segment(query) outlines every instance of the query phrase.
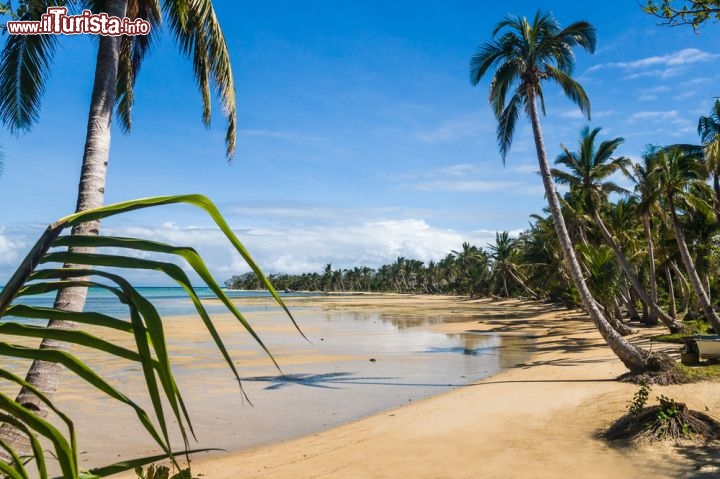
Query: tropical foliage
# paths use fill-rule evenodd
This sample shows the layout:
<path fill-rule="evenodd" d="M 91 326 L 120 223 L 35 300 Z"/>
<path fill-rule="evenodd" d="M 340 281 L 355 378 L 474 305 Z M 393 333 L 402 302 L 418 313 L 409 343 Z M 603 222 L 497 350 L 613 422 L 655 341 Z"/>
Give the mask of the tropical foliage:
<path fill-rule="evenodd" d="M 0 419 L 23 433 L 30 442 L 36 475 L 30 474 L 31 466 L 12 445 L 0 441 L 0 447 L 7 453 L 8 463 L 0 461 L 0 472 L 11 478 L 48 477 L 48 464 L 55 461 L 64 478 L 102 477 L 175 455 L 171 441 L 173 422 L 182 439 L 182 450 L 187 452 L 193 428 L 180 391 L 172 374 L 163 321 L 155 308 L 118 270 L 158 271 L 184 289 L 222 356 L 239 384 L 240 378 L 228 351 L 184 270 L 173 262 L 145 259 L 157 253 L 185 261 L 205 286 L 209 287 L 243 328 L 270 354 L 250 325 L 211 276 L 201 257 L 190 247 L 166 244 L 135 238 L 62 234 L 75 225 L 88 220 L 97 220 L 139 209 L 177 203 L 186 203 L 203 209 L 217 225 L 232 246 L 245 260 L 261 283 L 292 318 L 281 299 L 212 203 L 200 194 L 150 198 L 120 203 L 67 216 L 50 225 L 33 247 L 0 294 L 0 330 L 6 340 L 0 343 L 0 354 L 6 358 L 37 359 L 62 365 L 94 388 L 136 413 L 139 429 L 144 429 L 165 453 L 158 456 L 127 461 L 81 473 L 78 467 L 78 451 L 71 419 L 56 407 L 50 398 L 23 379 L 5 369 L 0 369 L 1 380 L 29 389 L 58 420 L 53 422 L 38 415 L 37 411 L 5 394 L 0 394 Z M 136 398 L 130 398 L 79 357 L 71 352 L 19 344 L 21 338 L 46 338 L 82 346 L 111 357 L 119 364 L 135 362 L 141 370 L 152 411 L 143 410 Z M 127 305 L 129 318 L 113 317 L 93 311 L 78 312 L 35 306 L 26 299 L 38 294 L 53 292 L 69 286 L 101 288 L 116 296 L 120 303 Z M 71 320 L 81 325 L 79 329 L 64 330 L 37 325 L 34 320 Z M 103 339 L 102 332 L 109 329 L 127 336 L 135 347 L 126 347 Z M 69 250 L 69 247 L 96 248 L 98 252 L 86 253 Z M 87 265 L 79 268 L 65 267 L 67 263 Z"/>
<path fill-rule="evenodd" d="M 663 23 L 671 26 L 682 25 L 691 25 L 695 30 L 707 21 L 716 21 L 720 20 L 720 1 L 716 0 L 682 0 L 678 1 L 670 0 L 660 0 L 658 1 L 648 0 L 643 10 L 663 20 Z"/>

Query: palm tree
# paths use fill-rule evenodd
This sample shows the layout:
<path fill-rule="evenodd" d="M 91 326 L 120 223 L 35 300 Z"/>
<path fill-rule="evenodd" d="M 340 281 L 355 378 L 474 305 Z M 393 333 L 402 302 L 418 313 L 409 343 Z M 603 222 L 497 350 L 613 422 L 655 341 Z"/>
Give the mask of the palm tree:
<path fill-rule="evenodd" d="M 25 0 L 25 12 L 19 20 L 39 20 L 48 6 L 68 4 L 116 17 L 142 18 L 151 24 L 151 33 L 146 36 L 101 36 L 99 40 L 76 208 L 77 212 L 102 206 L 104 201 L 105 183 L 109 154 L 112 113 L 116 107 L 121 126 L 126 130 L 130 129 L 134 85 L 142 62 L 157 35 L 162 16 L 160 2 L 148 0 L 108 0 L 104 2 L 85 0 L 70 2 L 55 0 L 35 1 Z M 227 47 L 210 0 L 188 2 L 177 0 L 162 0 L 162 11 L 183 55 L 192 61 L 193 70 L 203 101 L 203 122 L 207 125 L 210 119 L 211 87 L 215 89 L 221 101 L 228 124 L 226 135 L 226 153 L 229 159 L 234 155 L 236 111 L 233 80 Z M 59 36 L 49 35 L 9 36 L 0 58 L 0 118 L 13 132 L 28 131 L 37 120 L 45 83 Z M 35 361 L 26 378 L 48 396 L 58 389 L 61 368 L 54 364 Z M 68 311 L 82 311 L 86 299 L 87 288 L 63 288 L 57 295 L 54 307 Z M 99 220 L 74 226 L 73 235 L 96 235 L 100 229 Z M 30 390 L 24 389 L 21 402 L 31 405 L 43 414 L 48 414 L 44 405 Z M 45 348 L 68 350 L 70 344 L 48 339 L 42 342 Z M 63 329 L 72 328 L 74 324 L 63 321 L 50 321 L 51 327 Z M 86 253 L 92 251 L 80 247 L 73 252 Z"/>
<path fill-rule="evenodd" d="M 661 149 L 655 152 L 655 163 L 651 174 L 667 202 L 672 226 L 680 254 L 687 273 L 705 316 L 716 332 L 720 332 L 720 319 L 711 304 L 690 253 L 678 215 L 679 208 L 685 211 L 696 211 L 709 217 L 714 217 L 714 209 L 703 196 L 703 191 L 707 194 L 709 187 L 704 181 L 704 167 L 700 161 L 685 152 L 682 148 L 673 147 L 668 149 Z"/>
<path fill-rule="evenodd" d="M 651 308 L 650 323 L 656 323 L 659 316 L 672 332 L 680 331 L 683 327 L 673 318 L 663 312 L 657 304 L 657 300 L 647 293 L 622 249 L 605 224 L 600 215 L 600 209 L 607 203 L 609 195 L 613 193 L 627 195 L 629 192 L 608 179 L 615 172 L 627 170 L 631 161 L 625 157 L 611 157 L 624 140 L 620 137 L 603 141 L 596 147 L 595 140 L 601 128 L 590 129 L 586 126 L 581 132 L 578 152 L 571 152 L 563 145 L 563 153 L 555 159 L 555 164 L 564 166 L 568 171 L 552 169 L 552 174 L 559 183 L 568 184 L 571 188 L 580 192 L 585 210 L 591 214 L 596 225 L 606 242 L 613 250 L 626 276 L 642 301 Z"/>
<path fill-rule="evenodd" d="M 520 235 L 518 240 L 521 244 L 519 262 L 525 266 L 528 272 L 528 282 L 533 285 L 536 291 L 540 290 L 547 296 L 555 300 L 567 300 L 571 288 L 566 270 L 562 263 L 562 256 L 551 218 L 547 218 L 536 215 L 532 215 L 536 222 L 530 224 L 530 230 Z"/>
<path fill-rule="evenodd" d="M 635 183 L 634 196 L 637 205 L 636 211 L 640 218 L 643 228 L 646 244 L 646 250 L 648 257 L 648 271 L 651 303 L 657 304 L 658 300 L 657 282 L 655 262 L 655 247 L 652 232 L 652 217 L 660 213 L 657 188 L 654 187 L 653 180 L 650 174 L 654 167 L 652 154 L 644 154 L 641 163 L 632 163 L 631 167 L 623 172 Z M 675 317 L 674 303 L 671 303 L 670 316 Z"/>
<path fill-rule="evenodd" d="M 507 284 L 507 277 L 511 279 L 533 297 L 537 297 L 536 293 L 530 289 L 520 277 L 520 273 L 514 261 L 514 259 L 517 254 L 517 250 L 514 239 L 510 238 L 507 231 L 496 232 L 496 239 L 495 244 L 488 244 L 488 248 L 491 252 L 490 257 L 493 261 L 493 270 L 502 280 L 504 292 L 506 297 L 510 297 Z"/>
<path fill-rule="evenodd" d="M 518 118 L 522 109 L 530 118 L 542 179 L 554 224 L 568 269 L 585 309 L 589 313 L 600 333 L 613 351 L 631 372 L 661 368 L 667 361 L 651 358 L 649 353 L 634 346 L 619 335 L 610 325 L 596 304 L 585 282 L 563 219 L 546 154 L 537 105 L 539 98 L 541 110 L 545 114 L 542 81 L 549 80 L 556 82 L 568 98 L 575 102 L 583 113 L 589 116 L 590 104 L 584 88 L 571 77 L 575 63 L 573 48 L 579 46 L 590 52 L 594 51 L 596 43 L 595 27 L 585 21 L 578 21 L 563 29 L 550 14 L 537 12 L 532 21 L 512 15 L 500 22 L 493 31 L 494 41 L 482 43 L 470 63 L 470 81 L 475 86 L 490 69 L 495 68 L 495 73 L 491 81 L 489 100 L 498 121 L 497 134 L 500 152 L 504 162 L 510 148 Z M 514 86 L 512 93 L 508 101 L 508 94 Z"/>
<path fill-rule="evenodd" d="M 587 269 L 587 277 L 588 283 L 598 301 L 602 306 L 609 320 L 612 314 L 611 302 L 617 297 L 620 289 L 620 272 L 618 269 L 613 250 L 609 247 L 605 245 L 596 246 L 584 245 L 578 245 L 578 252 L 584 263 Z"/>

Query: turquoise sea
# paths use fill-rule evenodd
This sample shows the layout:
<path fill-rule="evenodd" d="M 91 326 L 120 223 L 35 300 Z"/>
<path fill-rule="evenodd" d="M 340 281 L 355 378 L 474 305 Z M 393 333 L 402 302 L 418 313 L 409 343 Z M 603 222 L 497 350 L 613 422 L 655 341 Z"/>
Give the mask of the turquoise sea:
<path fill-rule="evenodd" d="M 196 311 L 183 287 L 137 287 L 138 291 L 154 304 L 161 316 L 167 316 L 191 314 Z M 127 306 L 121 303 L 115 295 L 103 288 L 90 288 L 85 310 L 97 312 L 122 318 L 129 316 Z M 42 295 L 24 296 L 20 302 L 27 305 L 51 307 L 55 297 L 55 293 L 47 293 Z M 271 295 L 266 291 L 252 291 L 224 290 L 225 294 L 231 298 L 254 297 L 268 297 Z M 216 298 L 214 294 L 209 287 L 199 287 L 194 289 L 200 299 Z M 224 306 L 217 304 L 204 304 L 209 313 L 220 313 L 228 311 Z M 323 293 L 282 292 L 280 297 L 315 296 Z M 252 311 L 253 307 L 247 308 L 243 311 Z M 266 309 L 266 305 L 258 308 Z"/>

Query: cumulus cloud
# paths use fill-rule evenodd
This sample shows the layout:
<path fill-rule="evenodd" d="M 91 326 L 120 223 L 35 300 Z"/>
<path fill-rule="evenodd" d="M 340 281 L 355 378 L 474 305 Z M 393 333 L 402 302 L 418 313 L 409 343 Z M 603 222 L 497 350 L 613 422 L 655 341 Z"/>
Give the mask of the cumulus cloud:
<path fill-rule="evenodd" d="M 494 241 L 495 231 L 481 230 L 464 233 L 450 229 L 435 227 L 422 219 L 385 219 L 381 220 L 300 226 L 254 227 L 239 229 L 235 232 L 261 267 L 268 272 L 298 273 L 320 271 L 326 263 L 332 263 L 334 267 L 349 267 L 361 265 L 376 267 L 389 262 L 399 256 L 427 261 L 439 259 L 453 249 L 457 249 L 466 241 L 479 246 Z M 190 226 L 182 227 L 172 222 L 157 226 L 139 226 L 115 228 L 108 234 L 132 235 L 180 245 L 193 245 L 204 258 L 212 272 L 221 280 L 249 270 L 243 259 L 232 248 L 220 232 L 213 228 Z"/>

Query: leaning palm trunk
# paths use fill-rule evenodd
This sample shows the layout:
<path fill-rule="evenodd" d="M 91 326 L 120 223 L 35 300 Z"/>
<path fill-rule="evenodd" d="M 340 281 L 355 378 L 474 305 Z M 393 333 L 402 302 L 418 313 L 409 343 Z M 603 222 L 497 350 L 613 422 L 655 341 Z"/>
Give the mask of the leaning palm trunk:
<path fill-rule="evenodd" d="M 671 221 L 680 253 L 690 281 L 694 289 L 706 319 L 709 321 L 716 333 L 720 333 L 720 318 L 714 310 L 711 304 L 690 254 L 683 232 L 676 214 L 675 205 L 672 196 L 668 196 L 668 200 L 671 216 Z"/>
<path fill-rule="evenodd" d="M 648 360 L 650 356 L 647 352 L 632 345 L 613 329 L 597 306 L 584 280 L 580 266 L 571 243 L 554 187 L 550 169 L 547 159 L 536 104 L 536 90 L 531 90 L 528 96 L 528 110 L 531 120 L 533 133 L 542 179 L 558 239 L 570 274 L 585 309 L 588 313 L 602 336 L 612 350 L 631 372 L 641 372 L 648 369 Z"/>
<path fill-rule="evenodd" d="M 622 268 L 631 284 L 643 303 L 647 305 L 649 309 L 649 324 L 657 323 L 658 316 L 673 334 L 682 330 L 682 325 L 662 310 L 654 300 L 649 296 L 639 280 L 633 269 L 622 250 L 610 233 L 602 220 L 596 208 L 593 212 L 593 218 L 601 233 L 608 244 L 613 250 Z"/>
<path fill-rule="evenodd" d="M 110 129 L 115 97 L 121 37 L 101 36 L 99 43 L 94 83 L 91 100 L 76 211 L 78 212 L 102 206 L 104 201 L 105 183 L 110 143 Z M 63 367 L 59 364 L 35 360 L 25 379 L 50 398 L 59 389 L 60 377 Z M 83 310 L 87 294 L 87 288 L 67 288 L 59 291 L 55 301 L 55 308 L 67 311 L 79 312 Z M 44 417 L 48 414 L 45 404 L 30 391 L 24 388 L 19 395 L 17 401 Z M 24 449 L 18 441 L 25 441 L 27 451 L 30 442 L 14 428 L 5 423 L 0 428 L 0 439 L 10 441 L 16 450 Z M 127 7 L 127 0 L 108 0 L 105 11 L 108 15 L 123 18 Z M 99 231 L 99 221 L 92 221 L 73 227 L 72 235 L 97 235 Z M 56 340 L 44 339 L 41 344 L 42 349 L 69 350 L 71 344 Z M 49 327 L 60 329 L 72 329 L 76 327 L 75 323 L 64 321 L 50 321 Z M 87 249 L 78 248 L 75 252 L 91 252 Z"/>
<path fill-rule="evenodd" d="M 612 315 L 609 307 L 593 299 L 595 305 L 599 311 L 604 311 L 606 320 L 611 327 L 616 332 L 621 336 L 627 336 L 633 333 L 632 329 L 623 323 L 622 322 L 617 315 Z"/>
<path fill-rule="evenodd" d="M 523 282 L 518 275 L 513 272 L 512 268 L 511 267 L 508 271 L 510 275 L 518 285 L 519 285 L 529 294 L 534 298 L 538 298 L 538 295 Z"/>

